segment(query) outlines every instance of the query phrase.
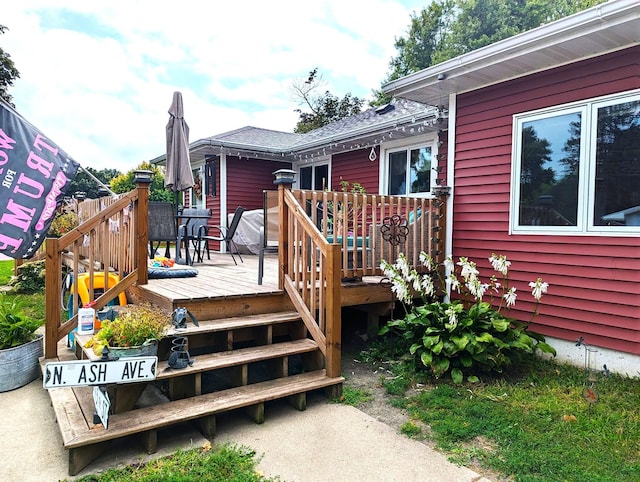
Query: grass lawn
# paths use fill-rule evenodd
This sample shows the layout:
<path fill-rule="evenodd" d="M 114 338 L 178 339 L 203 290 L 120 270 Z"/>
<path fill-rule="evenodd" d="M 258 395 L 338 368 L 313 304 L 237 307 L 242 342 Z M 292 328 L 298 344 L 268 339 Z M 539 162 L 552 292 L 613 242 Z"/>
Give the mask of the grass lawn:
<path fill-rule="evenodd" d="M 640 481 L 640 379 L 599 374 L 594 381 L 587 381 L 582 369 L 532 357 L 521 366 L 500 377 L 484 377 L 481 383 L 456 385 L 446 380 L 433 380 L 423 372 L 416 372 L 408 362 L 393 362 L 396 378 L 384 383 L 389 393 L 396 394 L 393 403 L 408 410 L 413 420 L 401 428 L 407 436 L 433 439 L 439 448 L 449 455 L 451 460 L 462 465 L 480 465 L 518 481 Z M 599 399 L 593 403 L 588 403 L 582 393 L 588 386 L 596 389 Z M 411 386 L 419 387 L 417 391 L 403 391 Z"/>
<path fill-rule="evenodd" d="M 46 317 L 45 312 L 45 298 L 44 293 L 45 292 L 27 295 L 17 295 L 10 292 L 5 294 L 8 302 L 16 298 L 18 299 L 24 313 L 28 317 L 44 321 Z M 0 262 L 0 286 L 6 286 L 13 275 L 14 260 L 4 260 Z"/>

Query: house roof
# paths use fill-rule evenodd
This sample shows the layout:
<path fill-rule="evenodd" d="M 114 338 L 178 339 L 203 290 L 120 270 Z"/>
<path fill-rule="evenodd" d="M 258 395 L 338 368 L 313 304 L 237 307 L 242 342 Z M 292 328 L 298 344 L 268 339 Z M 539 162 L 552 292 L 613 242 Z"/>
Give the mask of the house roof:
<path fill-rule="evenodd" d="M 304 134 L 289 133 L 249 126 L 209 137 L 190 143 L 190 157 L 192 161 L 200 160 L 207 156 L 223 153 L 245 157 L 289 161 L 347 151 L 351 149 L 371 147 L 389 139 L 397 139 L 439 129 L 439 113 L 436 108 L 406 99 L 396 99 L 386 106 L 368 109 L 358 114 L 344 118 Z M 166 154 L 150 161 L 157 164 L 165 162 Z"/>
<path fill-rule="evenodd" d="M 382 87 L 383 92 L 431 105 L 448 104 L 448 95 L 468 92 L 516 78 L 640 44 L 640 2 L 636 0 L 612 0 L 575 14 L 462 55 L 388 83 Z"/>

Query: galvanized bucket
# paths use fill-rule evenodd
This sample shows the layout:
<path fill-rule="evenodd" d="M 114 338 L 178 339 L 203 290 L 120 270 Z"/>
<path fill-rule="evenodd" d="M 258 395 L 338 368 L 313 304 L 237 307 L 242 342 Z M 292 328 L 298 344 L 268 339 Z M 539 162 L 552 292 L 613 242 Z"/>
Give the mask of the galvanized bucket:
<path fill-rule="evenodd" d="M 43 335 L 39 335 L 32 341 L 16 347 L 0 350 L 0 392 L 9 391 L 24 386 L 37 378 L 41 375 L 39 363 L 39 359 L 43 354 Z"/>
<path fill-rule="evenodd" d="M 116 356 L 120 358 L 128 357 L 145 356 L 157 356 L 158 348 L 158 340 L 150 340 L 139 346 L 129 347 L 110 347 L 109 351 L 112 356 Z"/>

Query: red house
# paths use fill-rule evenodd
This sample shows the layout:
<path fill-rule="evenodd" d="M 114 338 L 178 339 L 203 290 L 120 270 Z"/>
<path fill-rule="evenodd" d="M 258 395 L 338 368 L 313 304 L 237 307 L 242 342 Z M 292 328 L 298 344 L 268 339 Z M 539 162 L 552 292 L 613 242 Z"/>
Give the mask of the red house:
<path fill-rule="evenodd" d="M 597 366 L 638 377 L 640 368 L 640 3 L 634 0 L 612 1 L 469 53 L 392 82 L 383 88 L 388 94 L 433 105 L 447 105 L 448 115 L 447 185 L 453 188 L 449 203 L 448 245 L 454 258 L 465 255 L 488 266 L 487 259 L 492 252 L 503 254 L 513 262 L 510 278 L 523 284 L 539 275 L 551 285 L 532 328 L 546 335 L 561 357 L 581 364 L 585 351 L 575 343 L 580 337 L 596 351 Z M 532 309 L 531 298 L 522 293 L 516 306 L 523 311 L 518 315 L 526 320 Z"/>
<path fill-rule="evenodd" d="M 520 293 L 513 316 L 529 321 L 534 305 L 527 283 L 541 276 L 550 286 L 531 328 L 544 334 L 558 352 L 558 358 L 582 364 L 585 348 L 575 346 L 580 336 L 594 351 L 596 367 L 637 376 L 640 372 L 640 4 L 636 0 L 615 0 L 458 57 L 397 80 L 382 88 L 396 98 L 391 104 L 344 119 L 303 135 L 246 127 L 191 143 L 191 162 L 201 186 L 191 191 L 191 205 L 212 208 L 216 225 L 222 223 L 220 213 L 230 214 L 239 204 L 248 209 L 262 208 L 262 189 L 273 189 L 273 171 L 286 167 L 297 171 L 296 189 L 341 189 L 341 181 L 360 183 L 370 193 L 430 197 L 434 186 L 450 186 L 446 248 L 451 257 L 467 256 L 477 262 L 480 269 L 491 269 L 488 259 L 492 252 L 503 254 L 513 263 L 510 277 Z"/>

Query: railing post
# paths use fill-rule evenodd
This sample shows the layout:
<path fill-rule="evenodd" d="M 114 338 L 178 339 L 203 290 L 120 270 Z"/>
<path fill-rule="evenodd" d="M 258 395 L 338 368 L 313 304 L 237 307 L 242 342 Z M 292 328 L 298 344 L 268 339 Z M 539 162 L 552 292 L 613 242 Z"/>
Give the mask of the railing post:
<path fill-rule="evenodd" d="M 45 309 L 46 319 L 45 332 L 44 355 L 46 359 L 55 358 L 57 357 L 58 330 L 61 323 L 61 318 L 60 295 L 62 282 L 61 278 L 62 268 L 62 259 L 58 247 L 58 238 L 46 238 L 45 283 Z"/>
<path fill-rule="evenodd" d="M 278 248 L 278 286 L 280 290 L 284 289 L 284 278 L 289 269 L 288 264 L 288 236 L 289 228 L 288 221 L 289 217 L 284 198 L 284 194 L 285 190 L 291 190 L 292 185 L 295 181 L 295 171 L 288 169 L 280 169 L 272 173 L 275 177 L 274 184 L 278 185 L 278 209 L 279 217 Z"/>
<path fill-rule="evenodd" d="M 336 377 L 340 376 L 341 370 L 341 291 L 341 246 L 337 244 L 331 244 L 329 248 L 327 259 L 327 265 L 326 281 L 327 285 L 326 298 L 326 374 L 329 377 Z"/>
<path fill-rule="evenodd" d="M 135 178 L 138 194 L 137 211 L 134 217 L 136 225 L 137 241 L 135 251 L 136 266 L 138 271 L 138 285 L 143 285 L 148 283 L 147 255 L 148 235 L 148 208 L 149 188 L 152 172 L 147 170 L 135 170 Z"/>
<path fill-rule="evenodd" d="M 438 245 L 433 247 L 434 253 L 438 256 L 433 256 L 434 262 L 441 267 L 446 255 L 447 224 L 446 220 L 447 210 L 447 199 L 450 194 L 451 187 L 447 186 L 435 186 L 432 191 L 436 198 L 435 201 L 438 205 L 438 209 L 439 209 L 436 235 L 431 233 L 437 244 Z"/>

